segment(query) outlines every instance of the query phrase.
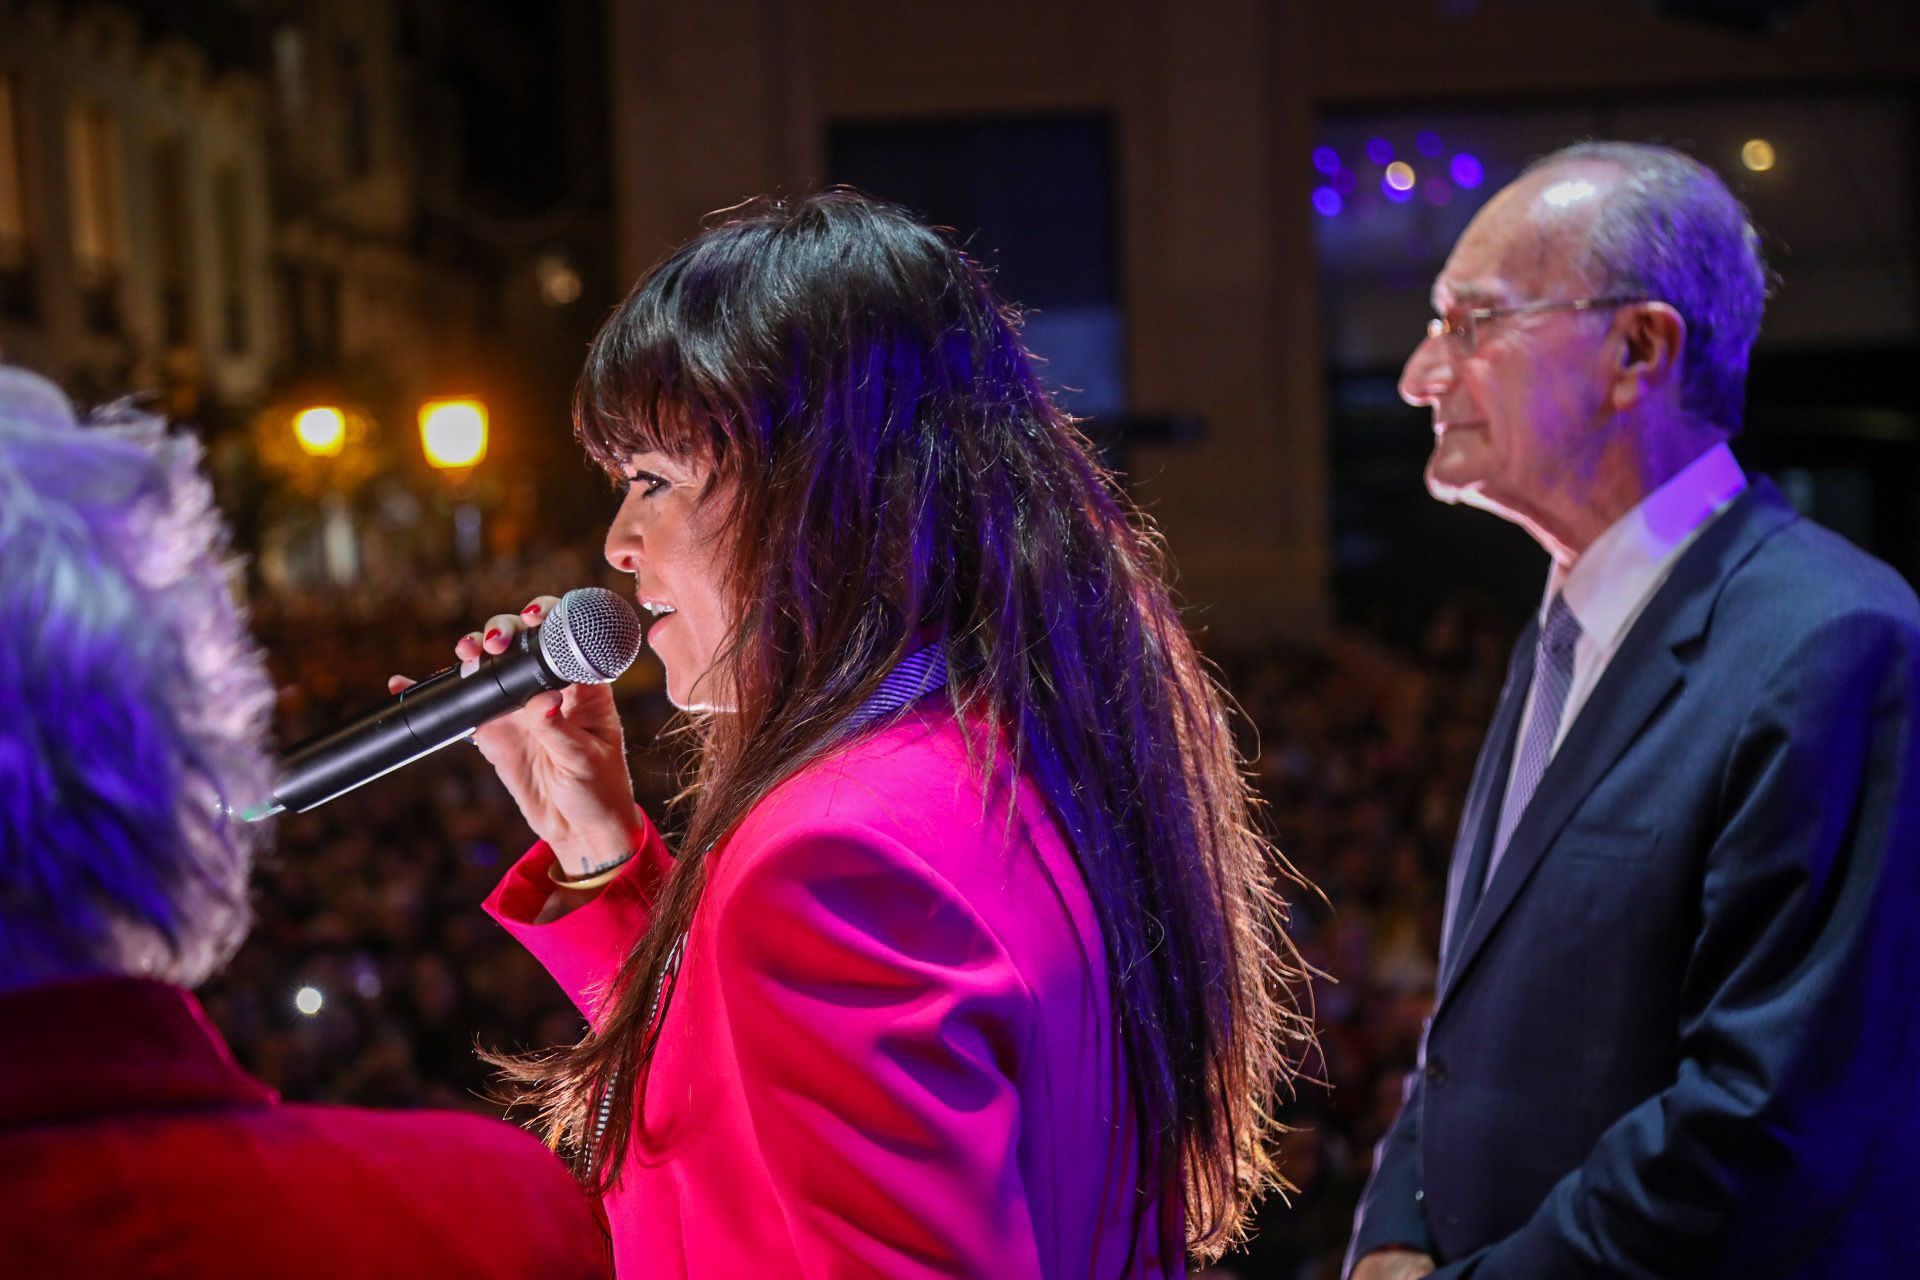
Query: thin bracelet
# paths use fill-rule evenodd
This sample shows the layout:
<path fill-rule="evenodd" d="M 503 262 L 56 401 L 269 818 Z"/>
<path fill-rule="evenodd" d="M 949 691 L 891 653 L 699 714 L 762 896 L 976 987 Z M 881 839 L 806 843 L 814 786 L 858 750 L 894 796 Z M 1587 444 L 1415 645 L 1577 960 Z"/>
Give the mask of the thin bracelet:
<path fill-rule="evenodd" d="M 615 878 L 623 867 L 635 856 L 630 852 L 626 857 L 599 871 L 577 879 L 571 879 L 561 875 L 561 868 L 557 859 L 549 865 L 548 874 L 551 881 L 560 887 L 572 890 L 585 890 L 601 887 Z"/>

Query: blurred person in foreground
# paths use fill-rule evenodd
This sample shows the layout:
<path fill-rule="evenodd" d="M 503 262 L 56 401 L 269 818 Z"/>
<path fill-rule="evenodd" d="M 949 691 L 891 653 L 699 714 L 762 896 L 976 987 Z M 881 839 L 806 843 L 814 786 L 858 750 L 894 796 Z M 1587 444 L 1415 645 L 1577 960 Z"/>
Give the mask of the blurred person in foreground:
<path fill-rule="evenodd" d="M 1438 499 L 1477 505 L 1526 528 L 1552 557 L 1539 617 L 1520 636 L 1464 809 L 1450 872 L 1437 999 L 1398 1119 L 1380 1145 L 1349 1248 L 1355 1280 L 1433 1273 L 1447 1277 L 1913 1275 L 1920 1250 L 1920 608 L 1893 570 L 1793 512 L 1766 481 L 1750 483 L 1727 445 L 1741 425 L 1748 358 L 1762 318 L 1766 276 L 1747 214 L 1708 168 L 1665 147 L 1592 142 L 1546 156 L 1473 219 L 1433 286 L 1434 321 L 1402 373 L 1402 396 L 1434 414 L 1428 486 Z"/>
<path fill-rule="evenodd" d="M 1291 967 L 1273 890 L 1279 856 L 1258 833 L 1222 705 L 1168 596 L 1156 541 L 1037 382 L 1011 313 L 962 251 L 899 211 L 846 192 L 748 206 L 699 235 L 646 276 L 597 337 L 577 391 L 576 430 L 591 457 L 626 489 L 604 550 L 654 616 L 647 639 L 698 736 L 698 767 L 676 856 L 633 802 L 616 707 L 604 686 L 543 695 L 476 738 L 541 841 L 505 879 L 488 907 L 571 991 L 591 1026 L 580 1044 L 516 1067 L 607 1208 L 622 1276 L 1167 1277 L 1233 1238 L 1272 1170 L 1270 1102 L 1309 1030 L 1279 984 Z M 497 652 L 554 605 L 547 597 L 458 641 L 459 658 Z"/>
<path fill-rule="evenodd" d="M 0 617 L 0 879 L 0 1226 L 0 1273 L 9 1276 L 595 1276 L 608 1268 L 591 1207 L 561 1164 L 530 1135 L 502 1123 L 447 1113 L 386 1114 L 339 1107 L 287 1105 L 239 1068 L 191 993 L 238 948 L 251 920 L 246 891 L 259 830 L 225 815 L 267 793 L 270 769 L 263 748 L 273 691 L 228 586 L 225 531 L 199 467 L 199 443 L 125 408 L 80 427 L 62 393 L 37 375 L 0 365 Z"/>

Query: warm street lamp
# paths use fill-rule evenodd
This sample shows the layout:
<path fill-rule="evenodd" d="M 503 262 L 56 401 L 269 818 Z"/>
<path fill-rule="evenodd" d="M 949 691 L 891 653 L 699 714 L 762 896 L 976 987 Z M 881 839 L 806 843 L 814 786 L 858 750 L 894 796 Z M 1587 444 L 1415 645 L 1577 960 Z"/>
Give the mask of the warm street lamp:
<path fill-rule="evenodd" d="M 446 470 L 472 467 L 483 459 L 487 450 L 488 420 L 485 405 L 469 398 L 428 401 L 420 408 L 419 419 L 423 450 L 428 462 L 436 468 Z"/>
<path fill-rule="evenodd" d="M 342 453 L 348 431 L 345 416 L 339 408 L 328 406 L 317 406 L 303 409 L 295 415 L 293 422 L 294 434 L 303 452 L 310 457 L 336 457 Z"/>
<path fill-rule="evenodd" d="M 454 537 L 456 557 L 464 565 L 478 561 L 483 545 L 481 512 L 469 492 L 471 469 L 485 457 L 488 437 L 488 416 L 485 404 L 473 399 L 439 399 L 422 404 L 419 415 L 423 451 L 429 464 L 449 474 L 454 492 Z"/>
<path fill-rule="evenodd" d="M 297 489 L 317 499 L 320 517 L 319 548 L 327 579 L 340 587 L 356 582 L 360 575 L 360 541 L 352 521 L 348 494 L 375 466 L 365 442 L 366 422 L 361 416 L 334 405 L 300 407 L 291 414 L 292 443 L 287 442 L 283 425 L 273 426 L 269 448 L 261 450 L 263 461 L 287 474 Z M 286 423 L 286 416 L 279 416 L 278 424 Z"/>

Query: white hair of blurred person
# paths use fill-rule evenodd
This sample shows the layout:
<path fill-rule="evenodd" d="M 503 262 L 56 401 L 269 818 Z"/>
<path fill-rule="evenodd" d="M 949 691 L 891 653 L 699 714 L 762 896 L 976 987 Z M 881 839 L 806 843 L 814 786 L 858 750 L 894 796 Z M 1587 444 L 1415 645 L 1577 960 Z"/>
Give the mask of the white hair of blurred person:
<path fill-rule="evenodd" d="M 229 537 L 200 468 L 201 444 L 123 401 L 78 422 L 67 398 L 47 379 L 0 364 L 0 768 L 0 989 L 95 973 L 131 974 L 196 987 L 230 958 L 251 924 L 246 890 L 260 828 L 231 815 L 267 795 L 272 778 L 264 741 L 274 696 L 264 663 L 229 585 Z"/>

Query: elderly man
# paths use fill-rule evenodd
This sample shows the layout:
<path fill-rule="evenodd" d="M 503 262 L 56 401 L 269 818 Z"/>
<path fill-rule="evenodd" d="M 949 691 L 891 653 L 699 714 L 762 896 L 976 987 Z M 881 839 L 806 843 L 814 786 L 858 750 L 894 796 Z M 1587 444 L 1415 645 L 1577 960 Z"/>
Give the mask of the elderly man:
<path fill-rule="evenodd" d="M 130 414 L 84 428 L 50 382 L 0 365 L 0 794 L 0 1275 L 11 1277 L 584 1277 L 607 1274 L 606 1249 L 589 1204 L 560 1164 L 526 1132 L 473 1116 L 288 1105 L 240 1069 L 189 990 L 221 965 L 245 934 L 255 829 L 225 816 L 265 795 L 270 771 L 262 746 L 272 687 L 227 588 L 223 527 L 197 468 L 198 444 Z"/>
<path fill-rule="evenodd" d="M 1741 425 L 1746 367 L 1763 309 L 1765 274 L 1745 212 L 1707 168 L 1667 148 L 1597 142 L 1549 155 L 1493 199 L 1466 230 L 1432 289 L 1436 317 L 1402 373 L 1402 396 L 1434 414 L 1428 488 L 1442 501 L 1472 503 L 1526 528 L 1552 558 L 1542 606 L 1516 645 L 1497 715 L 1480 756 L 1452 858 L 1437 1000 L 1399 1118 L 1379 1147 L 1348 1251 L 1353 1280 L 1408 1276 L 1884 1276 L 1920 1274 L 1920 608 L 1893 571 L 1789 510 L 1769 484 L 1749 482 L 1726 445 Z"/>

